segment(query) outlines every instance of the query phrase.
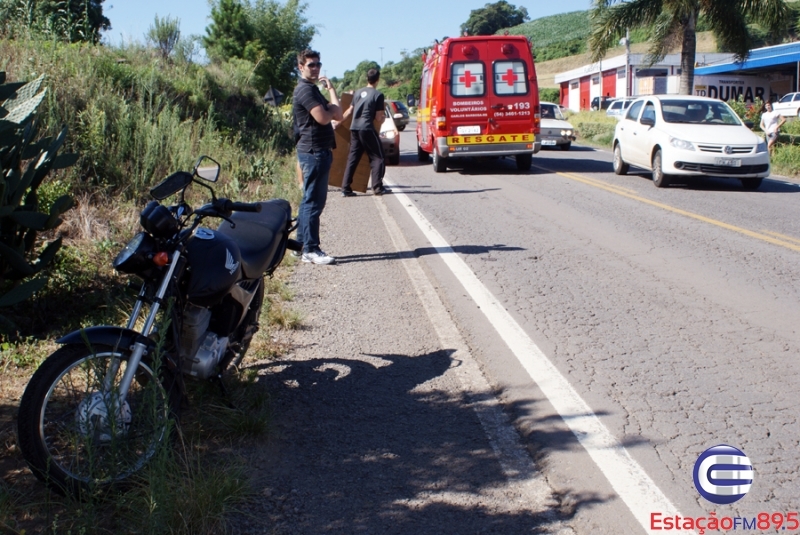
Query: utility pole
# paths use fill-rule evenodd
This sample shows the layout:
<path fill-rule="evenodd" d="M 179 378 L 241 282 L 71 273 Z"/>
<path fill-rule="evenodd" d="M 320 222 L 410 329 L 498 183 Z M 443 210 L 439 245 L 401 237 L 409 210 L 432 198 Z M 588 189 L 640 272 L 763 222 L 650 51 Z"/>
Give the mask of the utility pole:
<path fill-rule="evenodd" d="M 380 65 L 382 68 L 383 64 L 383 51 L 384 47 L 377 47 L 380 49 L 381 53 L 381 58 Z"/>

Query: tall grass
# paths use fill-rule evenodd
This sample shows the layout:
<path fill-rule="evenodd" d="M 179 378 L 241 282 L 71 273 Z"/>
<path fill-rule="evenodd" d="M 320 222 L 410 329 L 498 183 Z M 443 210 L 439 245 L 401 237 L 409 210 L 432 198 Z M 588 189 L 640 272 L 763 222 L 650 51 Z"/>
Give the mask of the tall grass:
<path fill-rule="evenodd" d="M 30 36 L 0 41 L 0 70 L 5 70 L 9 80 L 27 80 L 45 72 L 50 90 L 43 116 L 44 125 L 50 133 L 65 123 L 71 128 L 67 149 L 82 154 L 78 164 L 64 172 L 61 178 L 75 190 L 95 191 L 99 188 L 122 198 L 138 198 L 149 187 L 174 171 L 188 169 L 199 154 L 208 154 L 221 162 L 224 173 L 239 182 L 260 181 L 270 197 L 274 185 L 282 181 L 281 173 L 292 174 L 280 165 L 265 166 L 263 161 L 278 162 L 291 151 L 290 124 L 284 116 L 261 104 L 249 81 L 248 64 L 241 62 L 212 68 L 190 63 L 167 60 L 138 45 L 111 47 L 81 43 L 71 45 Z"/>

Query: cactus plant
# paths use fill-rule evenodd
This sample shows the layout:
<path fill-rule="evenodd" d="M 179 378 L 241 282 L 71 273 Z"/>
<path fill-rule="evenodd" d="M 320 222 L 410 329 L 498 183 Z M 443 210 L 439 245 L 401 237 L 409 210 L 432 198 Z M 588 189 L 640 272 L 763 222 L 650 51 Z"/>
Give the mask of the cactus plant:
<path fill-rule="evenodd" d="M 34 250 L 38 233 L 56 228 L 62 221 L 60 216 L 74 204 L 72 198 L 66 195 L 59 198 L 49 207 L 40 207 L 37 190 L 51 170 L 69 167 L 77 161 L 77 154 L 57 155 L 66 138 L 67 128 L 63 127 L 57 136 L 37 139 L 39 122 L 36 117 L 37 110 L 48 90 L 43 87 L 44 75 L 28 83 L 6 83 L 5 73 L 0 72 L 0 171 L 0 307 L 11 306 L 27 299 L 44 286 L 47 279 L 41 272 L 54 258 L 61 245 L 60 237 L 46 244 L 38 256 Z"/>

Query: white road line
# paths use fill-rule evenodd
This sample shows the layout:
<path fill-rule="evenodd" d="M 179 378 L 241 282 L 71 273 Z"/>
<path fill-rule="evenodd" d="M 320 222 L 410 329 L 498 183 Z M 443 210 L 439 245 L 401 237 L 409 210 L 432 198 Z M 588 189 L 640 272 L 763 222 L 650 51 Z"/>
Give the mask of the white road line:
<path fill-rule="evenodd" d="M 650 515 L 657 512 L 667 516 L 683 516 L 627 451 L 597 417 L 589 406 L 521 327 L 417 208 L 409 198 L 395 188 L 392 194 L 406 210 L 410 216 L 501 337 L 571 430 L 646 532 L 656 533 L 650 529 Z M 696 533 L 691 530 L 677 533 Z"/>
<path fill-rule="evenodd" d="M 397 224 L 389 214 L 384 203 L 376 197 L 375 204 L 397 252 L 409 252 L 401 256 L 403 266 L 444 349 L 453 350 L 451 371 L 455 373 L 496 455 L 507 480 L 514 485 L 515 494 L 527 508 L 541 514 L 551 531 L 563 534 L 572 533 L 571 529 L 563 527 L 557 519 L 556 510 L 558 504 L 542 474 L 536 471 L 533 461 L 524 448 L 515 429 L 508 419 L 494 395 L 490 386 L 470 352 L 466 344 L 416 257 L 410 252 L 410 247 Z"/>

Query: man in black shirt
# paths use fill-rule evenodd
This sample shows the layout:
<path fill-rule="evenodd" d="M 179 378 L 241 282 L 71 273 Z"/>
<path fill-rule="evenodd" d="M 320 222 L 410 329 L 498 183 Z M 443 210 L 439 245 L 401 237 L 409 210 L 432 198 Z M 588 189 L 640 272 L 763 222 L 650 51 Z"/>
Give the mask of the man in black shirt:
<path fill-rule="evenodd" d="M 319 233 L 320 217 L 326 203 L 329 174 L 335 142 L 332 120 L 342 121 L 342 112 L 335 89 L 328 79 L 319 75 L 321 66 L 319 52 L 307 49 L 298 54 L 298 67 L 301 77 L 293 93 L 293 122 L 298 160 L 303 176 L 304 195 L 299 208 L 297 237 L 303 244 L 302 261 L 315 264 L 331 264 L 336 260 L 321 250 Z M 315 83 L 321 82 L 330 93 L 331 102 L 326 101 Z"/>
<path fill-rule="evenodd" d="M 379 195 L 391 192 L 382 185 L 385 172 L 385 162 L 383 150 L 379 135 L 374 126 L 374 121 L 381 125 L 385 120 L 384 95 L 375 89 L 381 75 L 377 69 L 370 69 L 367 73 L 368 86 L 355 91 L 352 105 L 344 115 L 352 114 L 353 118 L 351 128 L 350 150 L 342 182 L 342 195 L 346 197 L 356 196 L 351 187 L 356 167 L 365 151 L 370 161 L 373 193 Z"/>

